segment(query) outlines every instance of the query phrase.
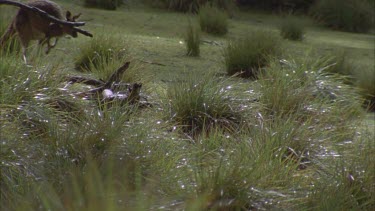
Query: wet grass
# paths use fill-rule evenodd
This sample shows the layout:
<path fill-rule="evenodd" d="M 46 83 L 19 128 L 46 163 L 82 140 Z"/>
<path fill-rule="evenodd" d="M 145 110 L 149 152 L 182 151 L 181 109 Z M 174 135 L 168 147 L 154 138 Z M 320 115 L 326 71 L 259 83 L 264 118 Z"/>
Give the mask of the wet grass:
<path fill-rule="evenodd" d="M 227 76 L 222 51 L 229 39 L 242 37 L 247 32 L 264 28 L 278 35 L 277 17 L 258 13 L 242 13 L 230 20 L 228 34 L 221 38 L 201 33 L 200 57 L 187 57 L 183 36 L 190 20 L 199 21 L 194 15 L 157 11 L 135 2 L 128 7 L 110 11 L 73 7 L 83 13 L 82 20 L 87 21 L 86 29 L 94 33 L 96 44 L 112 43 L 128 53 L 120 60 L 99 60 L 97 66 L 87 73 L 91 77 L 104 79 L 125 60 L 130 60 L 133 67 L 124 75 L 123 82 L 143 82 L 142 90 L 151 106 L 144 108 L 127 105 L 116 105 L 99 110 L 94 102 L 74 97 L 73 92 L 91 87 L 66 85 L 65 76 L 84 74 L 75 70 L 76 55 L 93 41 L 81 35 L 78 39 L 61 39 L 57 47 L 47 56 L 37 54 L 36 50 L 30 51 L 33 67 L 26 67 L 16 52 L 0 54 L 0 94 L 1 189 L 0 206 L 7 210 L 121 210 L 125 207 L 132 210 L 235 210 L 280 209 L 291 210 L 350 209 L 371 210 L 374 206 L 374 124 L 373 114 L 367 116 L 362 106 L 361 89 L 346 83 L 340 75 L 328 74 L 323 70 L 332 63 L 321 56 L 339 49 L 346 49 L 348 59 L 365 67 L 356 69 L 356 74 L 373 69 L 373 35 L 332 32 L 309 24 L 303 42 L 285 41 L 282 47 L 286 61 L 271 60 L 257 81 Z M 74 4 L 64 0 L 63 6 L 70 9 Z"/>

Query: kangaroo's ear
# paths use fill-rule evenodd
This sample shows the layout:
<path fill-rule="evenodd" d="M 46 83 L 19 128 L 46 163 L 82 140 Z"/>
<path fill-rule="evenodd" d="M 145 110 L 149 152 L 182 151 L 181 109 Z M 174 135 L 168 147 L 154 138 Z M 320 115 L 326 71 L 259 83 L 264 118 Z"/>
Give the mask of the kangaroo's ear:
<path fill-rule="evenodd" d="M 76 21 L 81 15 L 81 13 L 78 14 L 74 16 L 73 17 L 73 21 Z"/>
<path fill-rule="evenodd" d="M 71 19 L 71 17 L 72 15 L 70 11 L 67 11 L 66 14 L 66 18 L 69 22 Z"/>

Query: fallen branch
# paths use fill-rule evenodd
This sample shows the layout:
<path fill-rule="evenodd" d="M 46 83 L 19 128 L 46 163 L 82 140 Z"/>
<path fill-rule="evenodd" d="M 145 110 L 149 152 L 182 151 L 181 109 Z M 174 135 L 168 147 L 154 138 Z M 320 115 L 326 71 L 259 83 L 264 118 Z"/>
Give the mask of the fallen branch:
<path fill-rule="evenodd" d="M 119 82 L 122 75 L 125 71 L 129 68 L 130 62 L 126 62 L 124 65 L 119 68 L 114 72 L 106 83 L 104 83 L 99 87 L 83 92 L 78 93 L 75 95 L 82 95 L 86 96 L 87 95 L 91 95 L 103 92 L 103 90 L 108 89 L 110 89 L 113 83 Z"/>
<path fill-rule="evenodd" d="M 94 79 L 81 76 L 69 76 L 68 75 L 67 80 L 69 84 L 79 83 L 83 83 L 87 85 L 94 86 L 102 86 L 106 83 L 101 80 Z"/>
<path fill-rule="evenodd" d="M 106 89 L 110 88 L 113 83 L 118 82 L 119 82 L 123 73 L 129 68 L 130 62 L 126 62 L 126 63 L 115 71 L 111 76 L 107 82 L 104 86 L 104 89 Z"/>
<path fill-rule="evenodd" d="M 90 85 L 99 86 L 99 87 L 82 92 L 77 93 L 73 94 L 76 96 L 85 97 L 86 99 L 97 100 L 99 108 L 104 108 L 104 106 L 110 106 L 114 103 L 118 103 L 119 105 L 130 104 L 136 104 L 141 107 L 148 107 L 153 106 L 149 103 L 148 103 L 146 98 L 142 97 L 140 91 L 142 87 L 142 83 L 136 83 L 128 84 L 120 83 L 121 77 L 128 68 L 129 68 L 130 62 L 126 62 L 126 63 L 116 70 L 110 77 L 107 82 L 102 82 L 104 81 L 78 76 L 74 76 L 68 77 L 68 83 L 82 83 Z"/>

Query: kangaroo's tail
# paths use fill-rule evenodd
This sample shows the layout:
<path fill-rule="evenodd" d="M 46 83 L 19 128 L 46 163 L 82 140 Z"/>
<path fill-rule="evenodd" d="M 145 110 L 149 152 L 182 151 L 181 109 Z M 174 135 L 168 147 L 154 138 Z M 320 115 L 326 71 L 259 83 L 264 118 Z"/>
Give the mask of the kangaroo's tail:
<path fill-rule="evenodd" d="M 0 48 L 4 48 L 5 47 L 7 42 L 16 34 L 16 30 L 14 26 L 13 21 L 9 25 L 5 32 L 0 38 Z"/>

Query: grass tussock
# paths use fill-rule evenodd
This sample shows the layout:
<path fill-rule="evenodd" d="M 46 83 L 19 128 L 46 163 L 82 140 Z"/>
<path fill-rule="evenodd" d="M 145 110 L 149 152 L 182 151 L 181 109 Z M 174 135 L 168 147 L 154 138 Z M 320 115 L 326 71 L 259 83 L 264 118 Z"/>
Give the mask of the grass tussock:
<path fill-rule="evenodd" d="M 364 106 L 370 110 L 374 110 L 374 104 L 375 88 L 374 84 L 375 80 L 375 75 L 372 67 L 363 64 L 361 65 L 356 64 L 352 61 L 350 59 L 346 51 L 337 51 L 333 54 L 319 59 L 326 62 L 321 65 L 325 65 L 324 72 L 331 74 L 337 74 L 341 77 L 345 84 L 353 85 L 358 89 L 364 99 Z"/>
<path fill-rule="evenodd" d="M 229 44 L 225 47 L 224 52 L 224 59 L 226 70 L 229 75 L 233 75 L 238 74 L 242 77 L 253 78 L 257 78 L 261 69 L 269 65 L 269 61 L 275 57 L 279 56 L 281 52 L 281 43 L 280 39 L 276 35 L 269 31 L 257 31 L 249 33 L 247 37 L 229 42 Z"/>
<path fill-rule="evenodd" d="M 92 71 L 92 69 L 97 69 L 104 65 L 114 63 L 118 61 L 125 63 L 124 59 L 127 54 L 126 50 L 126 46 L 123 41 L 116 37 L 112 37 L 103 35 L 104 36 L 97 36 L 92 39 L 88 42 L 82 45 L 77 53 L 75 61 L 75 66 L 77 70 L 82 71 Z"/>
<path fill-rule="evenodd" d="M 200 29 L 194 25 L 190 24 L 192 23 L 190 21 L 186 31 L 185 40 L 187 51 L 187 55 L 196 57 L 200 55 Z"/>
<path fill-rule="evenodd" d="M 183 132 L 190 134 L 198 134 L 203 131 L 207 131 L 217 127 L 229 131 L 235 131 L 238 127 L 238 125 L 241 121 L 239 114 L 233 108 L 230 101 L 226 95 L 226 93 L 222 91 L 222 82 L 213 78 L 212 74 L 206 74 L 205 77 L 189 75 L 184 83 L 175 84 L 168 88 L 165 103 L 168 118 L 170 118 L 177 126 L 182 128 Z"/>
<path fill-rule="evenodd" d="M 373 156 L 367 156 L 375 152 L 375 147 L 372 139 L 374 136 L 373 132 L 367 131 L 362 131 L 363 135 L 354 146 L 342 146 L 341 151 L 345 153 L 345 158 L 332 158 L 334 157 L 324 158 L 325 162 L 320 163 L 320 169 L 319 173 L 321 177 L 312 181 L 315 188 L 312 188 L 311 193 L 303 207 L 306 208 L 311 208 L 319 210 L 325 210 L 336 209 L 340 210 L 344 209 L 365 210 L 371 210 L 375 205 L 374 201 L 375 199 L 375 188 L 373 181 L 375 178 L 375 168 Z"/>
<path fill-rule="evenodd" d="M 11 93 L 1 96 L 2 143 L 1 153 L 2 161 L 0 202 L 3 208 L 12 210 L 65 209 L 80 209 L 120 210 L 125 206 L 133 210 L 148 210 L 161 207 L 192 210 L 284 209 L 331 208 L 344 204 L 355 209 L 366 209 L 373 206 L 373 181 L 375 173 L 373 169 L 373 134 L 362 133 L 358 137 L 352 126 L 357 125 L 356 118 L 359 114 L 354 111 L 359 106 L 354 90 L 345 88 L 344 84 L 321 71 L 323 62 L 312 63 L 293 61 L 273 62 L 259 78 L 259 102 L 250 102 L 246 99 L 239 104 L 229 97 L 237 90 L 223 88 L 229 83 L 210 73 L 202 77 L 191 74 L 185 81 L 173 84 L 167 90 L 160 106 L 139 112 L 135 107 L 119 106 L 97 110 L 93 103 L 76 100 L 64 104 L 86 109 L 73 116 L 57 102 L 68 102 L 59 91 L 62 82 L 56 79 L 59 68 L 31 70 L 14 64 L 11 56 L 1 78 L 3 94 L 15 88 L 18 95 Z M 181 138 L 180 130 L 169 130 L 176 127 L 189 135 L 194 135 L 189 139 Z M 348 152 L 342 142 L 355 139 L 358 145 L 348 145 Z M 337 163 L 337 157 L 330 158 L 334 152 L 346 159 Z M 251 107 L 246 113 L 239 107 Z M 329 200 L 325 200 L 326 195 L 330 196 Z"/>
<path fill-rule="evenodd" d="M 122 129 L 126 121 L 130 119 L 134 108 L 126 107 L 106 109 L 99 112 L 94 109 L 96 105 L 69 97 L 68 93 L 61 92 L 61 69 L 57 66 L 42 66 L 35 63 L 35 67 L 27 67 L 21 63 L 15 62 L 16 58 L 10 56 L 2 58 L 0 87 L 2 95 L 0 97 L 0 118 L 2 123 L 1 134 L 3 146 L 0 152 L 2 159 L 0 181 L 1 186 L 0 201 L 2 207 L 8 209 L 37 209 L 41 207 L 57 209 L 63 207 L 62 195 L 60 191 L 67 178 L 77 170 L 81 170 L 90 162 L 99 163 L 106 157 L 112 146 L 118 144 L 122 136 Z M 44 192 L 47 186 L 49 191 Z"/>
<path fill-rule="evenodd" d="M 123 41 L 116 37 L 102 36 L 94 37 L 90 42 L 83 44 L 77 54 L 75 61 L 75 66 L 77 70 L 85 72 L 89 72 L 93 74 L 95 78 L 107 81 L 112 74 L 119 68 L 127 62 L 131 63 L 130 67 L 126 71 L 126 73 L 122 75 L 122 80 L 129 83 L 134 82 L 139 82 L 146 83 L 152 79 L 152 74 L 145 74 L 140 71 L 142 65 L 138 62 L 130 55 L 128 45 Z"/>
<path fill-rule="evenodd" d="M 18 39 L 17 40 L 17 35 L 13 37 L 9 37 L 11 38 L 7 40 L 4 40 L 4 43 L 0 43 L 0 57 L 7 56 L 5 55 L 13 52 L 19 52 L 21 48 L 21 46 Z M 1 39 L 4 34 L 8 28 L 11 22 L 11 19 L 13 15 L 11 12 L 13 11 L 11 10 L 5 10 L 4 8 L 0 8 L 0 41 L 2 41 Z"/>
<path fill-rule="evenodd" d="M 374 13 L 373 8 L 374 4 L 367 0 L 343 0 L 345 1 L 337 0 L 320 0 L 315 2 L 311 9 L 311 13 L 314 18 L 318 21 L 327 26 L 334 29 L 353 32 L 367 32 L 373 27 Z"/>
<path fill-rule="evenodd" d="M 17 37 L 17 35 L 15 36 L 9 38 L 11 39 L 9 39 L 3 43 L 1 43 L 1 44 L 0 56 L 6 56 L 10 54 L 14 54 L 16 57 L 16 54 L 20 54 L 21 50 L 21 45 Z M 0 37 L 2 35 L 1 31 L 0 33 Z M 20 55 L 19 57 L 21 57 Z"/>
<path fill-rule="evenodd" d="M 304 25 L 301 21 L 296 18 L 298 17 L 288 16 L 282 22 L 280 28 L 280 32 L 281 36 L 285 39 L 297 41 L 302 41 L 304 36 L 305 31 L 304 30 Z"/>
<path fill-rule="evenodd" d="M 358 94 L 358 90 L 351 87 L 350 85 L 344 84 L 344 80 L 339 76 L 326 74 L 323 70 L 328 66 L 321 66 L 327 63 L 320 60 L 312 61 L 303 60 L 300 64 L 293 61 L 282 60 L 281 64 L 274 62 L 261 76 L 259 82 L 263 91 L 260 102 L 268 108 L 269 112 L 273 115 L 288 115 L 292 114 L 307 115 L 311 115 L 311 112 L 318 111 L 325 107 L 334 113 L 342 110 L 342 116 L 349 119 L 358 115 L 361 113 L 360 103 L 361 99 Z"/>
<path fill-rule="evenodd" d="M 155 7 L 167 9 L 175 11 L 184 12 L 190 12 L 197 13 L 202 6 L 206 4 L 211 4 L 216 6 L 228 12 L 229 13 L 233 13 L 233 10 L 234 12 L 236 6 L 234 2 L 230 0 L 146 0 L 145 2 Z"/>
<path fill-rule="evenodd" d="M 362 68 L 358 68 L 359 71 L 354 74 L 354 77 L 356 81 L 355 83 L 358 88 L 360 89 L 362 94 L 365 99 L 365 105 L 369 110 L 374 111 L 375 109 L 375 76 L 374 69 L 368 66 L 363 66 Z"/>
<path fill-rule="evenodd" d="M 358 70 L 356 66 L 354 64 L 350 59 L 348 55 L 348 52 L 336 50 L 334 53 L 326 58 L 326 62 L 329 67 L 324 70 L 328 72 L 328 73 L 339 74 L 345 76 L 352 77 Z"/>
<path fill-rule="evenodd" d="M 202 31 L 212 34 L 219 35 L 223 35 L 227 33 L 228 31 L 228 18 L 226 13 L 220 9 L 216 7 L 209 4 L 205 4 L 207 5 L 202 6 L 199 11 L 199 21 Z"/>

